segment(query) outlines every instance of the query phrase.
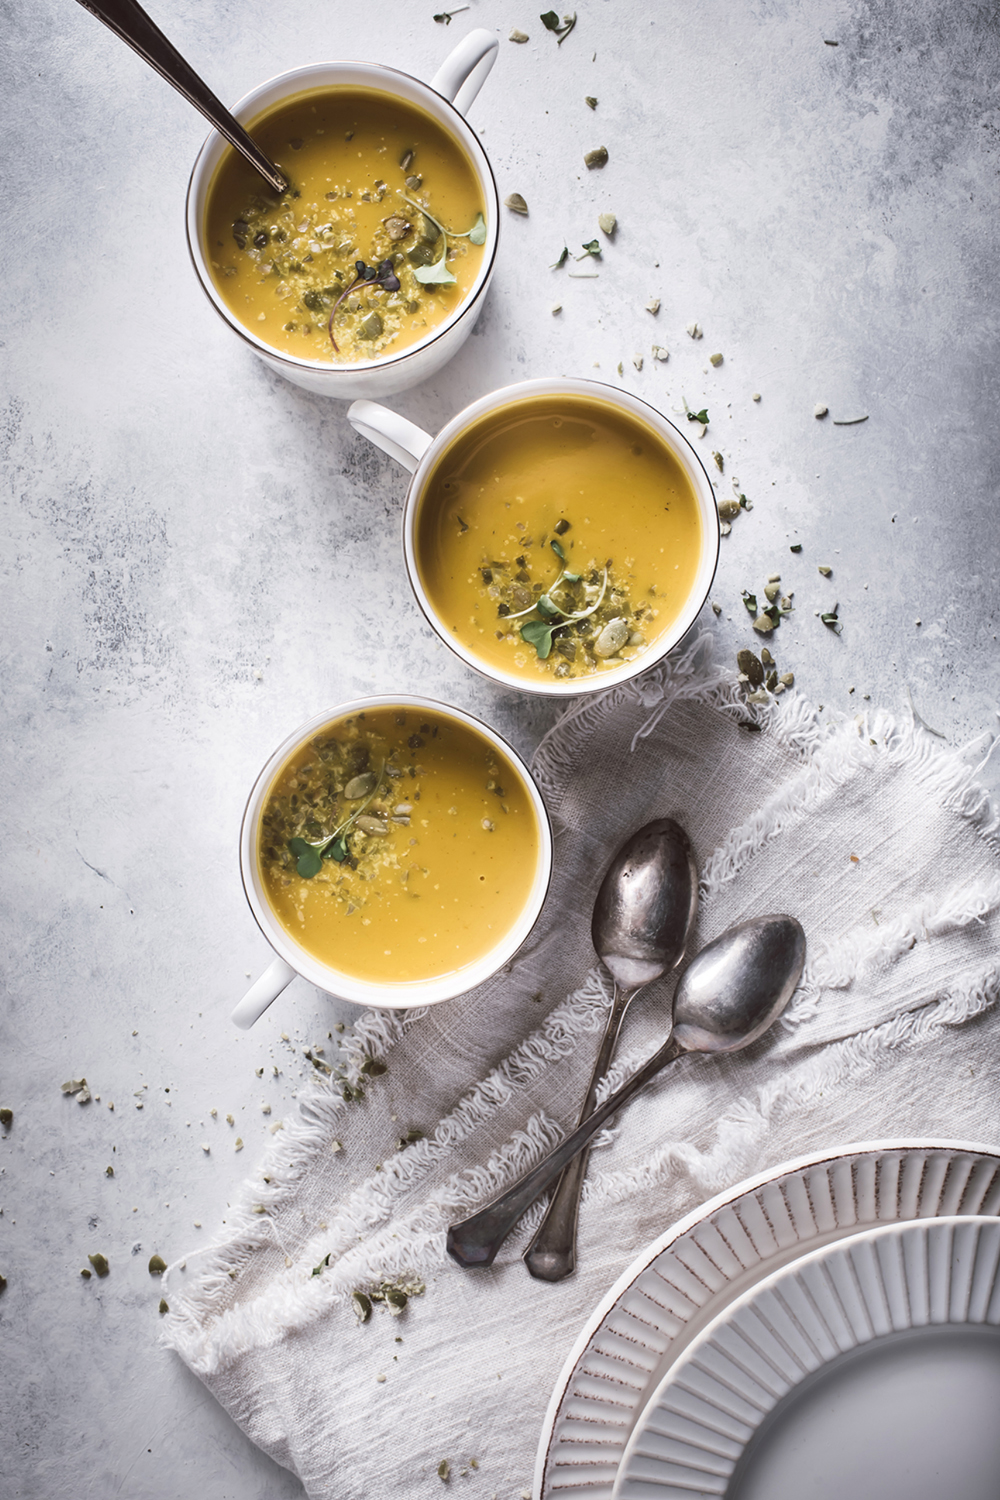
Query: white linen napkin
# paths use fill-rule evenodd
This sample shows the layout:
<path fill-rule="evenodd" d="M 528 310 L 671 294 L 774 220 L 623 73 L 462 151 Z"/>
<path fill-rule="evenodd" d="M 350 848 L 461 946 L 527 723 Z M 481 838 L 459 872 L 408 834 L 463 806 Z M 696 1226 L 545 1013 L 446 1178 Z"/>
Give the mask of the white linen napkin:
<path fill-rule="evenodd" d="M 316 1087 L 267 1152 L 211 1250 L 169 1270 L 163 1335 L 255 1442 L 298 1475 L 312 1500 L 405 1500 L 460 1485 L 472 1500 L 529 1495 L 537 1437 L 554 1381 L 588 1311 L 641 1249 L 700 1201 L 745 1176 L 811 1149 L 881 1137 L 955 1137 L 1000 1146 L 995 1096 L 1000 1040 L 1000 853 L 997 814 L 962 757 L 935 744 L 924 731 L 875 711 L 831 724 L 794 691 L 767 707 L 747 706 L 731 674 L 711 664 L 705 639 L 635 682 L 571 707 L 539 748 L 533 767 L 553 820 L 556 845 L 554 884 L 536 931 L 509 969 L 468 996 L 434 1008 L 367 1015 L 345 1040 L 351 1076 L 362 1081 L 365 1098 L 348 1102 L 326 1082 Z M 532 1280 L 519 1259 L 542 1211 L 536 1204 L 488 1270 L 461 1271 L 445 1255 L 446 1227 L 495 1195 L 575 1122 L 610 993 L 589 941 L 592 903 L 609 858 L 632 830 L 666 814 L 687 828 L 701 865 L 701 903 L 693 951 L 744 917 L 786 910 L 802 921 L 809 944 L 806 972 L 785 1019 L 744 1054 L 680 1060 L 623 1111 L 592 1154 L 581 1215 L 578 1272 L 557 1286 Z M 672 980 L 653 984 L 631 1007 L 612 1079 L 619 1082 L 665 1037 Z M 353 1293 L 426 1284 L 398 1317 L 377 1300 L 367 1323 L 356 1320 Z M 367 1057 L 386 1071 L 358 1073 Z"/>

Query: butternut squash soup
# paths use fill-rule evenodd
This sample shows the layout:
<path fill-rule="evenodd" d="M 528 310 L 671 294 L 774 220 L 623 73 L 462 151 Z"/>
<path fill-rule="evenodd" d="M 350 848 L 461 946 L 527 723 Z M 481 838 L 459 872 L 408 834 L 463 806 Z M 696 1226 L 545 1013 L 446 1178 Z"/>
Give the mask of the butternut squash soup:
<path fill-rule="evenodd" d="M 433 978 L 462 968 L 487 955 L 515 925 L 531 895 L 540 849 L 538 819 L 519 771 L 493 744 L 464 724 L 429 711 L 380 706 L 330 723 L 294 752 L 273 780 L 259 822 L 258 866 L 268 903 L 293 940 L 320 962 L 365 981 L 398 984 Z"/>
<path fill-rule="evenodd" d="M 416 568 L 429 601 L 446 631 L 486 665 L 525 677 L 581 678 L 611 670 L 646 653 L 678 618 L 694 586 L 702 545 L 702 524 L 694 491 L 681 465 L 659 435 L 636 416 L 597 397 L 563 394 L 527 397 L 494 410 L 468 426 L 447 449 L 429 475 L 414 518 Z"/>
<path fill-rule="evenodd" d="M 288 177 L 291 188 L 278 198 L 237 152 L 227 148 L 208 192 L 203 234 L 206 254 L 218 292 L 236 319 L 275 351 L 304 359 L 351 363 L 396 353 L 426 337 L 457 308 L 476 282 L 486 237 L 483 197 L 473 168 L 461 147 L 440 124 L 411 104 L 384 92 L 351 87 L 330 87 L 305 92 L 269 109 L 247 125 L 255 140 Z"/>

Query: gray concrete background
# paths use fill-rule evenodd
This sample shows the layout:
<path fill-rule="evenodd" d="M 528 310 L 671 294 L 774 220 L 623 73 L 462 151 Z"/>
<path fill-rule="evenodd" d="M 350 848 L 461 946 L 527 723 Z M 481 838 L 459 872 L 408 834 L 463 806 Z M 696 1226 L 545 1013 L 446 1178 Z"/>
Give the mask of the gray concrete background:
<path fill-rule="evenodd" d="M 262 761 L 296 723 L 354 693 L 409 684 L 481 713 L 529 753 L 557 710 L 492 689 L 435 644 L 406 589 L 398 541 L 402 473 L 346 429 L 341 405 L 308 396 L 267 372 L 219 322 L 196 284 L 184 247 L 183 193 L 205 127 L 189 106 L 71 0 L 3 1 L 4 234 L 2 327 L 4 887 L 1 1100 L 16 1116 L 0 1140 L 1 1494 L 5 1500 L 294 1497 L 300 1486 L 256 1451 L 177 1360 L 156 1348 L 158 1288 L 145 1271 L 150 1253 L 174 1257 L 207 1242 L 302 1080 L 290 1045 L 322 1037 L 338 1010 L 298 981 L 248 1036 L 229 1026 L 230 1007 L 270 956 L 241 895 L 235 844 L 244 798 Z M 772 647 L 783 669 L 830 713 L 907 708 L 907 687 L 926 721 L 979 759 L 997 722 L 997 382 L 998 32 L 994 6 L 926 0 L 582 1 L 576 30 L 560 48 L 523 2 L 475 0 L 446 27 L 423 0 L 375 8 L 293 0 L 171 0 L 150 10 L 227 102 L 282 68 L 333 56 L 374 58 L 428 78 L 465 31 L 483 24 L 502 36 L 499 64 L 471 114 L 506 194 L 523 193 L 530 217 L 505 216 L 498 271 L 475 336 L 438 380 L 391 403 L 433 431 L 469 400 L 511 380 L 542 374 L 599 375 L 673 412 L 708 404 L 707 449 L 717 448 L 755 508 L 735 522 L 703 621 L 725 658 L 754 640 L 739 596 L 779 570 L 797 605 Z M 621 224 L 592 281 L 548 270 L 562 248 L 590 241 L 605 210 Z M 61 1080 L 85 1074 L 101 1101 L 82 1107 L 60 1095 Z M 78 1270 L 98 1247 L 113 1264 L 107 1280 L 82 1283 Z M 828 632 L 813 612 L 838 602 L 844 633 Z M 603 171 L 586 171 L 582 154 L 604 144 L 611 156 Z M 247 1145 L 234 1156 L 227 1111 Z"/>

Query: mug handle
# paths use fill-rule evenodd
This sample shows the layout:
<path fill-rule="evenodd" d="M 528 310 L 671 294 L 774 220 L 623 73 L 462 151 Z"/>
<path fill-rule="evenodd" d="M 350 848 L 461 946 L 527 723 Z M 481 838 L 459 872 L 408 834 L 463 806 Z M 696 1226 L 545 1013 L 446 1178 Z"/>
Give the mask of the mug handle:
<path fill-rule="evenodd" d="M 415 472 L 423 456 L 433 441 L 431 436 L 405 418 L 378 403 L 363 399 L 352 403 L 347 412 L 347 418 L 356 431 L 397 461 L 411 473 Z"/>
<path fill-rule="evenodd" d="M 480 27 L 468 34 L 446 58 L 431 81 L 430 86 L 452 104 L 464 117 L 474 101 L 493 66 L 498 52 L 498 36 Z"/>
<path fill-rule="evenodd" d="M 274 960 L 247 992 L 232 1012 L 231 1021 L 242 1030 L 249 1030 L 267 1008 L 296 976 L 296 971 L 279 956 Z"/>

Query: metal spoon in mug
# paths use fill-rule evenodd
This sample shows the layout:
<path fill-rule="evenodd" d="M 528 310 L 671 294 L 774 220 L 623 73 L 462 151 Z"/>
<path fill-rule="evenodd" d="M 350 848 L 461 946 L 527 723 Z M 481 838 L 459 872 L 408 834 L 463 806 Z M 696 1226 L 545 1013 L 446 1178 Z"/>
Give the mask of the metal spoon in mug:
<path fill-rule="evenodd" d="M 536 1198 L 590 1140 L 603 1124 L 665 1067 L 685 1052 L 729 1053 L 747 1046 L 759 1037 L 783 1011 L 798 984 L 805 963 L 806 939 L 800 924 L 787 914 L 754 918 L 729 929 L 700 952 L 682 975 L 675 994 L 673 1031 L 667 1041 L 624 1084 L 600 1104 L 584 1122 L 506 1192 L 477 1213 L 448 1228 L 447 1251 L 462 1268 L 489 1267 L 505 1237 Z"/>
<path fill-rule="evenodd" d="M 681 963 L 697 909 L 697 871 L 689 838 L 673 819 L 662 818 L 643 826 L 622 845 L 608 868 L 596 898 L 591 926 L 594 949 L 614 979 L 614 992 L 605 1030 L 578 1122 L 582 1123 L 594 1109 L 598 1085 L 608 1070 L 626 1010 L 640 989 Z M 571 1274 L 576 1264 L 575 1246 L 580 1197 L 587 1166 L 586 1148 L 574 1157 L 555 1184 L 545 1216 L 524 1256 L 529 1272 L 538 1279 L 557 1281 Z"/>
<path fill-rule="evenodd" d="M 288 179 L 260 149 L 231 113 L 224 106 L 158 28 L 136 0 L 79 0 L 80 4 L 129 45 L 205 116 L 218 132 L 236 148 L 280 195 L 289 187 Z"/>

